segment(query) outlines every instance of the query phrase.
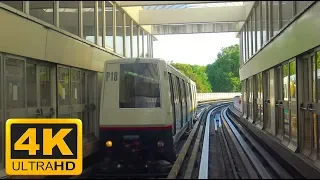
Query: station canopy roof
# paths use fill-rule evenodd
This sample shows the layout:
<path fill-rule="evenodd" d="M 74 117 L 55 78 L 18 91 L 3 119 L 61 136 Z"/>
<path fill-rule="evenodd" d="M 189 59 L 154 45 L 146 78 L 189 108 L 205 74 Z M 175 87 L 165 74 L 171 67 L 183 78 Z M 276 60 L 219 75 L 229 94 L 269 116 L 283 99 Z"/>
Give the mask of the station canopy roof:
<path fill-rule="evenodd" d="M 144 25 L 152 25 L 152 35 L 177 34 L 207 33 L 230 32 L 239 32 L 253 7 L 254 1 L 244 1 L 246 2 L 238 1 L 115 1 L 122 7 L 129 8 L 135 8 L 135 11 L 139 6 L 139 24 Z"/>

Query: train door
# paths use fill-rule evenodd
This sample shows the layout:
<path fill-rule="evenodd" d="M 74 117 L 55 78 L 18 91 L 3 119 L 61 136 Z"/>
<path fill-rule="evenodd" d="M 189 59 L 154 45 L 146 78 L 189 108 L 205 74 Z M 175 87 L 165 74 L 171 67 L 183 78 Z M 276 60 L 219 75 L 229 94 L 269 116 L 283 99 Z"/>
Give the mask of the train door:
<path fill-rule="evenodd" d="M 174 78 L 173 79 L 174 90 L 175 106 L 175 118 L 176 122 L 175 126 L 176 128 L 176 132 L 181 129 L 182 125 L 182 118 L 181 113 L 182 115 L 181 110 L 182 112 L 181 105 L 180 89 L 179 86 L 179 78 L 173 75 L 173 77 L 176 77 Z"/>
<path fill-rule="evenodd" d="M 39 118 L 50 118 L 55 117 L 55 101 L 54 97 L 55 83 L 55 68 L 53 64 L 28 59 L 26 65 L 26 69 L 27 103 L 27 111 L 28 117 Z"/>
<path fill-rule="evenodd" d="M 173 123 L 172 134 L 175 135 L 176 133 L 176 119 L 175 110 L 174 93 L 173 84 L 172 77 L 171 73 L 168 73 L 169 77 L 170 94 L 169 92 L 170 96 L 170 98 L 172 109 L 173 120 L 172 125 Z"/>
<path fill-rule="evenodd" d="M 302 149 L 302 154 L 314 160 L 316 159 L 317 151 L 317 130 L 316 132 L 317 124 L 317 114 L 320 114 L 317 111 L 318 108 L 317 91 L 318 90 L 317 85 L 319 86 L 317 80 L 318 73 L 317 73 L 316 69 L 319 68 L 317 62 L 313 53 L 309 53 L 302 55 L 299 59 L 299 73 L 301 74 L 300 79 L 299 90 L 302 89 L 299 93 L 299 108 L 301 123 L 301 129 L 300 133 L 302 134 L 301 138 L 302 144 L 301 143 Z"/>
<path fill-rule="evenodd" d="M 185 93 L 184 82 L 181 78 L 179 81 L 180 90 L 181 104 L 181 115 L 182 123 L 182 127 L 184 127 L 186 120 L 186 110 L 185 97 Z"/>
<path fill-rule="evenodd" d="M 263 86 L 264 98 L 263 96 L 264 102 L 263 100 L 264 105 L 263 112 L 264 110 L 263 117 L 263 126 L 266 131 L 271 132 L 271 111 L 270 94 L 270 70 L 266 70 L 268 71 L 263 72 Z"/>

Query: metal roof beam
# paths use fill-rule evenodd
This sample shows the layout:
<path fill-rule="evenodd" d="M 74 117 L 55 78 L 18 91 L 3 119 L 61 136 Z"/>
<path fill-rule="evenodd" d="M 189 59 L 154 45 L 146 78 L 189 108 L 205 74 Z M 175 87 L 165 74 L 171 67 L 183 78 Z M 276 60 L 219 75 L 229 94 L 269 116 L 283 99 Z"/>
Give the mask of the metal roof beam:
<path fill-rule="evenodd" d="M 207 3 L 211 3 L 220 2 L 218 3 L 225 2 L 229 2 L 227 1 L 116 1 L 116 3 L 122 7 L 131 6 L 147 6 L 162 5 L 166 5 L 183 4 L 196 4 Z"/>
<path fill-rule="evenodd" d="M 153 25 L 152 28 L 152 34 L 155 35 L 159 35 L 178 34 L 187 34 L 206 33 L 212 33 L 231 32 L 238 32 L 239 30 L 239 23 L 237 22 L 227 22 L 225 23 L 217 23 L 197 24 L 191 24 L 171 25 Z"/>
<path fill-rule="evenodd" d="M 166 9 L 162 10 L 143 10 L 139 12 L 139 23 L 143 25 L 149 25 L 172 24 L 180 24 L 201 23 L 224 22 L 234 22 L 245 21 L 246 17 L 246 6 L 235 6 L 233 7 L 221 7 L 199 8 L 195 8 L 167 10 Z"/>

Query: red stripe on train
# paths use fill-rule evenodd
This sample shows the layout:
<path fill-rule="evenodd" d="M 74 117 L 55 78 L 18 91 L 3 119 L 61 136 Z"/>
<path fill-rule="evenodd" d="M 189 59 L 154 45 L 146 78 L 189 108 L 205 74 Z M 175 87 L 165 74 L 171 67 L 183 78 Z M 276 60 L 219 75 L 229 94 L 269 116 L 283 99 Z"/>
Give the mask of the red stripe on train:
<path fill-rule="evenodd" d="M 107 126 L 109 127 L 105 126 L 100 126 L 100 130 L 161 130 L 172 129 L 172 125 L 168 125 L 170 126 L 158 127 L 123 127 Z"/>

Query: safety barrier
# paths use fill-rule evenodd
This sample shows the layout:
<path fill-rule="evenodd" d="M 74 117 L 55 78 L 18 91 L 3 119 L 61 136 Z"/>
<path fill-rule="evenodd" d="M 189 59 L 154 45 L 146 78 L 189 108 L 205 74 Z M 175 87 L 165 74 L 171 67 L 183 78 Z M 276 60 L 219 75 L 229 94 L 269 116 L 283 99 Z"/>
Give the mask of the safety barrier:
<path fill-rule="evenodd" d="M 241 92 L 222 92 L 218 93 L 197 93 L 197 101 L 205 101 L 214 100 L 227 99 L 231 99 L 235 97 L 236 96 L 240 96 L 241 94 Z"/>

